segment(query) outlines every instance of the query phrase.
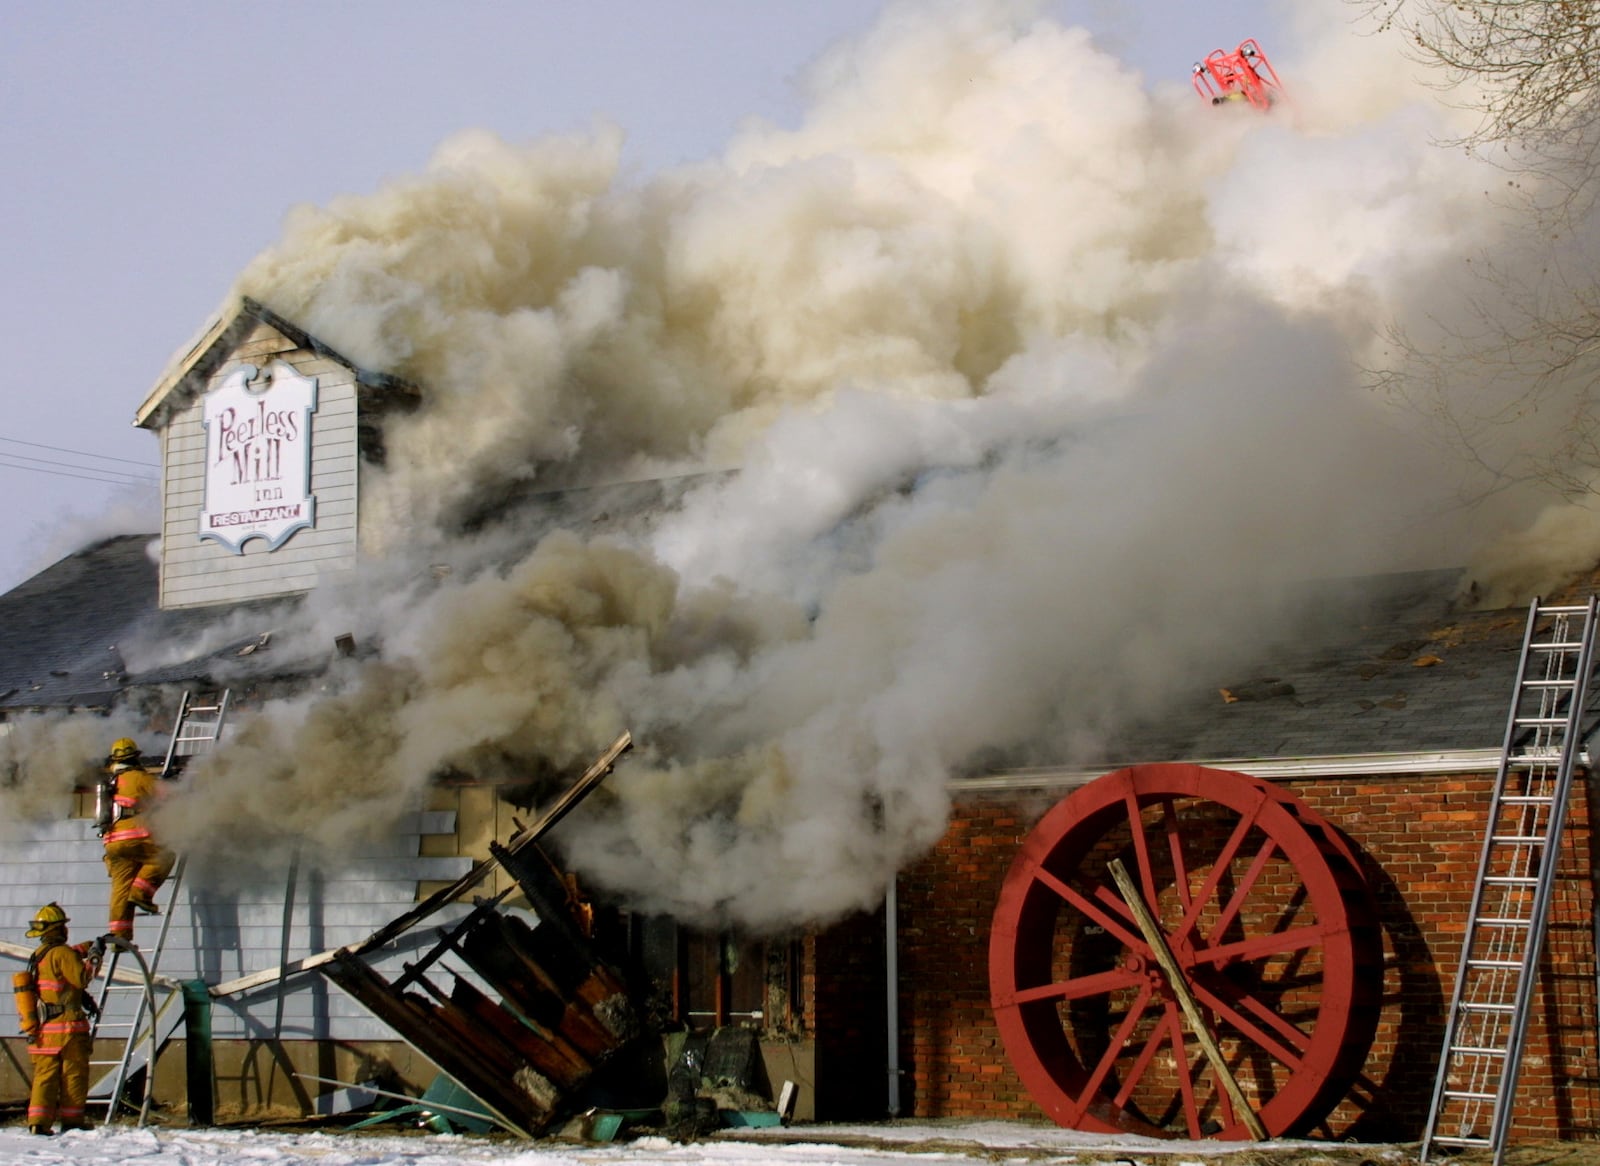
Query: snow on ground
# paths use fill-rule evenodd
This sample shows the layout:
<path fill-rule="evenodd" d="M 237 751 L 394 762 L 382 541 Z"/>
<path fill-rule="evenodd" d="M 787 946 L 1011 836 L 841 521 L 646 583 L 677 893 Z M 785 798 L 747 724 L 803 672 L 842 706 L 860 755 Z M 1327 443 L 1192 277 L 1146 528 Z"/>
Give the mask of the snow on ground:
<path fill-rule="evenodd" d="M 98 1166 L 205 1166 L 247 1163 L 281 1166 L 547 1166 L 943 1166 L 992 1166 L 996 1163 L 1051 1162 L 1120 1162 L 1128 1166 L 1184 1166 L 1200 1159 L 1239 1154 L 1256 1166 L 1264 1153 L 1279 1162 L 1389 1166 L 1411 1158 L 1398 1147 L 1283 1141 L 1262 1144 L 1170 1141 L 1094 1134 L 1014 1123 L 988 1123 L 803 1127 L 757 1133 L 745 1130 L 685 1144 L 654 1136 L 607 1144 L 455 1136 L 237 1130 L 103 1128 L 46 1138 L 32 1136 L 21 1126 L 0 1127 L 0 1164 Z"/>

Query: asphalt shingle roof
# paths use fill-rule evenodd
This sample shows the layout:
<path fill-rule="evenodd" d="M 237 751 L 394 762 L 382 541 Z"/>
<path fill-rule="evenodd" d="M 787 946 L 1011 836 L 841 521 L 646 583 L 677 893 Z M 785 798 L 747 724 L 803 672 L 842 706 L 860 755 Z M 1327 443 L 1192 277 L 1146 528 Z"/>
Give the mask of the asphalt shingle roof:
<path fill-rule="evenodd" d="M 1277 758 L 1498 749 L 1503 741 L 1527 610 L 1458 611 L 1459 571 L 1429 571 L 1320 584 L 1312 625 L 1261 649 L 1247 667 L 1204 669 L 1155 715 L 1125 729 L 1097 761 L 1123 763 L 1167 759 Z M 147 552 L 154 535 L 112 537 L 64 559 L 0 597 L 0 709 L 107 705 L 124 686 L 205 680 L 222 660 L 238 675 L 240 649 L 271 628 L 286 608 L 283 601 L 165 611 L 157 608 L 157 565 Z M 260 613 L 253 636 L 198 657 L 128 677 L 113 645 L 164 637 L 186 643 L 242 611 Z M 627 512 L 633 499 L 627 490 L 589 496 L 590 510 Z M 288 664 L 263 651 L 250 659 L 250 673 L 267 680 Z M 1574 584 L 1574 594 L 1600 583 L 1593 577 Z"/>
<path fill-rule="evenodd" d="M 0 708 L 105 707 L 125 686 L 205 679 L 211 662 L 231 649 L 140 675 L 128 675 L 118 646 L 140 641 L 192 642 L 208 629 L 244 610 L 262 613 L 262 631 L 271 630 L 271 613 L 285 606 L 282 600 L 163 611 L 158 608 L 158 565 L 148 552 L 157 537 L 151 533 L 111 537 L 66 557 L 0 597 Z"/>
<path fill-rule="evenodd" d="M 1162 713 L 1121 738 L 1109 760 L 1124 762 L 1158 759 L 1281 758 L 1495 749 L 1502 747 L 1527 617 L 1526 608 L 1472 612 L 1458 610 L 1459 570 L 1408 573 L 1319 585 L 1326 592 L 1313 627 L 1263 650 L 1250 666 L 1200 678 Z"/>

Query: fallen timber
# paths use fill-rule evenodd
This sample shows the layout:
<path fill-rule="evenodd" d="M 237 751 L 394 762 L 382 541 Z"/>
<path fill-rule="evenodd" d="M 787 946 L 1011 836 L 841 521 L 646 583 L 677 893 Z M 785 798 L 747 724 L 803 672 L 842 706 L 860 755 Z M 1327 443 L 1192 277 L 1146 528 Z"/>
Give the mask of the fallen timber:
<path fill-rule="evenodd" d="M 565 1113 L 565 1102 L 602 1066 L 643 1032 L 621 975 L 605 963 L 568 912 L 561 876 L 536 842 L 608 775 L 617 758 L 632 745 L 626 732 L 548 810 L 504 845 L 491 843 L 491 859 L 362 941 L 299 962 L 301 971 L 315 967 L 469 1093 L 508 1131 L 535 1137 Z M 439 940 L 390 983 L 363 959 L 479 885 L 497 867 L 505 870 L 526 897 L 539 923 L 534 927 L 499 908 L 513 888 L 479 901 L 463 919 L 439 931 Z"/>

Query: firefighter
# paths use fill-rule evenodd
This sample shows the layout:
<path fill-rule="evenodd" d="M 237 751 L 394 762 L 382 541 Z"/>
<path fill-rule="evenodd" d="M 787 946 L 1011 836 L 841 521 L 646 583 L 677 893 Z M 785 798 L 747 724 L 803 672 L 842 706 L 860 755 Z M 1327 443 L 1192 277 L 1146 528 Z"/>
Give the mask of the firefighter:
<path fill-rule="evenodd" d="M 145 817 L 157 797 L 158 779 L 144 767 L 136 741 L 126 737 L 115 740 L 107 760 L 108 812 L 103 824 L 104 861 L 111 881 L 109 928 L 112 935 L 132 942 L 134 910 L 152 914 L 160 914 L 153 897 L 174 868 L 175 854 L 154 839 Z"/>
<path fill-rule="evenodd" d="M 100 941 L 70 946 L 66 943 L 68 917 L 55 901 L 40 908 L 25 935 L 40 939 L 40 945 L 30 958 L 26 985 L 19 982 L 15 988 L 23 1033 L 27 1035 L 33 1075 L 27 1122 L 33 1135 L 50 1136 L 58 1116 L 63 1131 L 90 1128 L 85 1120 L 91 1042 L 89 1015 L 94 1006 L 85 989 L 98 973 L 103 947 Z"/>

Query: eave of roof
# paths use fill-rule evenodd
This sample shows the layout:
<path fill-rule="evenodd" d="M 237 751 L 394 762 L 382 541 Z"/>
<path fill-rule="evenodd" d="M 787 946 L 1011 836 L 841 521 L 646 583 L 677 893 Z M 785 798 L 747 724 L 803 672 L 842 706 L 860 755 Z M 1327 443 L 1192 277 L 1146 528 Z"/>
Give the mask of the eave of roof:
<path fill-rule="evenodd" d="M 1412 775 L 1439 776 L 1497 771 L 1502 754 L 1499 749 L 1464 749 L 1449 751 L 1389 752 L 1292 757 L 1201 759 L 1155 758 L 1151 761 L 1174 762 L 1240 772 L 1263 779 L 1274 780 Z M 1074 789 L 1128 764 L 1111 764 L 1087 767 L 1030 767 L 954 779 L 947 783 L 947 790 L 960 794 L 1023 791 L 1062 791 Z"/>
<path fill-rule="evenodd" d="M 414 407 L 420 400 L 420 391 L 408 381 L 392 375 L 365 369 L 263 304 L 247 296 L 234 296 L 211 318 L 191 343 L 173 358 L 134 415 L 135 427 L 158 428 L 170 407 L 198 389 L 248 332 L 261 322 L 271 326 L 301 347 L 348 367 L 355 376 L 363 408 Z"/>

